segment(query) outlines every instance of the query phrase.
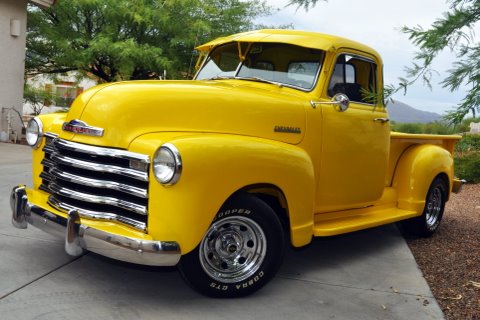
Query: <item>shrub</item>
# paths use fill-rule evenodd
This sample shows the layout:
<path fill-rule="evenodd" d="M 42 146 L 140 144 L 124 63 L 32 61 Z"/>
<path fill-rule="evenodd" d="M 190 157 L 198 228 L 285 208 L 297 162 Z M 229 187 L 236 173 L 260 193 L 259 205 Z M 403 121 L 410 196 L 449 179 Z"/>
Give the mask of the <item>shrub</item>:
<path fill-rule="evenodd" d="M 424 126 L 420 123 L 395 123 L 397 124 L 393 124 L 392 129 L 393 131 L 405 133 L 418 134 L 423 133 L 423 129 L 422 126 Z"/>
<path fill-rule="evenodd" d="M 466 135 L 456 144 L 455 151 L 461 153 L 476 151 L 480 151 L 480 135 Z"/>
<path fill-rule="evenodd" d="M 469 118 L 465 119 L 459 124 L 455 127 L 455 132 L 463 133 L 465 132 L 469 132 L 470 130 L 470 123 L 473 122 L 480 122 L 480 118 L 476 117 L 478 118 Z"/>
<path fill-rule="evenodd" d="M 453 126 L 444 120 L 437 121 L 428 123 L 400 123 L 392 122 L 391 125 L 393 131 L 407 133 L 411 133 L 420 134 L 424 133 L 429 134 L 447 134 L 464 133 L 470 131 L 470 122 L 480 122 L 480 118 L 468 118 L 464 120 L 459 124 Z"/>
<path fill-rule="evenodd" d="M 439 122 L 435 121 L 435 122 L 428 123 L 423 125 L 423 132 L 429 134 L 438 134 L 445 135 L 452 134 L 454 133 L 454 129 L 446 123 L 444 122 Z"/>
<path fill-rule="evenodd" d="M 470 183 L 480 183 L 480 151 L 472 152 L 462 154 L 458 154 L 455 158 L 455 175 L 460 178 L 466 180 Z"/>
<path fill-rule="evenodd" d="M 398 132 L 420 134 L 443 134 L 441 135 L 449 134 L 453 134 L 456 130 L 445 122 L 441 121 L 434 121 L 436 122 L 426 123 L 427 124 L 421 123 L 392 123 L 392 130 Z"/>

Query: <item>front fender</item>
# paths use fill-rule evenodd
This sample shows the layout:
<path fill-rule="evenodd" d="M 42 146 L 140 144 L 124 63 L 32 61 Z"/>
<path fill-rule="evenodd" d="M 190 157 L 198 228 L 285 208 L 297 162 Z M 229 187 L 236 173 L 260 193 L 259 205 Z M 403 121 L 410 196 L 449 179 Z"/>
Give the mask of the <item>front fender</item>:
<path fill-rule="evenodd" d="M 394 175 L 393 186 L 397 191 L 398 197 L 398 207 L 401 209 L 416 211 L 421 216 L 425 203 L 426 195 L 433 179 L 440 174 L 445 174 L 448 178 L 448 183 L 451 187 L 453 176 L 453 158 L 450 152 L 439 146 L 426 144 L 428 145 L 415 145 L 407 149 L 399 159 Z"/>
<path fill-rule="evenodd" d="M 131 151 L 149 154 L 152 158 L 157 148 L 167 142 L 174 144 L 181 154 L 183 166 L 181 177 L 175 185 L 171 186 L 162 185 L 156 181 L 152 169 L 150 174 L 148 233 L 155 239 L 168 239 L 179 243 L 183 254 L 190 252 L 199 244 L 216 214 L 225 201 L 235 192 L 247 186 L 261 184 L 274 185 L 282 191 L 287 201 L 291 225 L 292 243 L 298 247 L 311 241 L 313 224 L 314 176 L 312 163 L 306 152 L 295 146 L 279 142 L 245 136 L 213 134 L 189 135 L 154 133 L 140 136 L 129 146 Z"/>

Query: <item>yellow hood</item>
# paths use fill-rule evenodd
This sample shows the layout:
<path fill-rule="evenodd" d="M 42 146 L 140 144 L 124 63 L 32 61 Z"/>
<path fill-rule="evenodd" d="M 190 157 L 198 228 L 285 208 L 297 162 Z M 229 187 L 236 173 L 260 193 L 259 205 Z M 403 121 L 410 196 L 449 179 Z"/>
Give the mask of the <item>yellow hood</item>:
<path fill-rule="evenodd" d="M 134 81 L 103 85 L 87 92 L 76 100 L 65 121 L 80 120 L 91 126 L 105 129 L 102 138 L 62 131 L 61 137 L 83 143 L 122 148 L 126 149 L 135 138 L 147 133 L 160 132 L 203 132 L 252 136 L 297 144 L 302 140 L 305 130 L 305 116 L 304 103 L 287 88 L 279 88 L 268 84 L 248 83 L 244 81 L 228 80 L 230 81 Z"/>

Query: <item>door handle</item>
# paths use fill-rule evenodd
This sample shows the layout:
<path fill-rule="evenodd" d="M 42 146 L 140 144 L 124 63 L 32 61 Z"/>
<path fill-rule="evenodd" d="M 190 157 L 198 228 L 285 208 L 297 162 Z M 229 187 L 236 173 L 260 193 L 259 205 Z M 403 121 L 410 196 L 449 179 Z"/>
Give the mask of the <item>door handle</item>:
<path fill-rule="evenodd" d="M 391 120 L 388 118 L 375 118 L 373 121 L 376 122 L 387 123 Z"/>

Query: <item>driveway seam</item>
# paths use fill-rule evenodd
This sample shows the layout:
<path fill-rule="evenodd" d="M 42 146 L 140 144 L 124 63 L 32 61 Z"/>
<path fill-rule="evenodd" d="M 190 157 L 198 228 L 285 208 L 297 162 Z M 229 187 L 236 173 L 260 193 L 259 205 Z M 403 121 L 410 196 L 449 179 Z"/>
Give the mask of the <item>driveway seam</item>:
<path fill-rule="evenodd" d="M 41 238 L 28 237 L 15 235 L 10 234 L 0 233 L 0 236 L 4 236 L 14 238 L 16 238 L 30 240 L 40 241 L 52 243 L 59 243 L 59 245 L 63 245 L 64 244 L 60 244 L 58 240 L 41 239 Z"/>
<path fill-rule="evenodd" d="M 84 255 L 89 254 L 87 253 L 89 252 L 85 253 L 80 256 L 76 257 L 73 259 L 41 275 L 21 286 L 1 296 L 0 297 L 0 301 L 9 296 L 17 292 L 42 279 L 66 266 L 67 266 L 72 263 L 83 257 Z"/>
<path fill-rule="evenodd" d="M 332 284 L 319 281 L 312 280 L 293 277 L 291 277 L 284 275 L 277 275 L 277 278 L 281 278 L 283 279 L 301 281 L 303 282 L 319 284 L 327 286 L 345 288 L 366 291 L 370 291 L 377 292 L 394 294 L 411 296 L 416 297 L 429 298 L 433 299 L 435 298 L 431 295 L 427 295 L 404 292 L 402 292 L 398 291 L 398 292 L 386 290 L 382 290 L 371 288 L 362 288 L 353 286 L 343 285 Z"/>

